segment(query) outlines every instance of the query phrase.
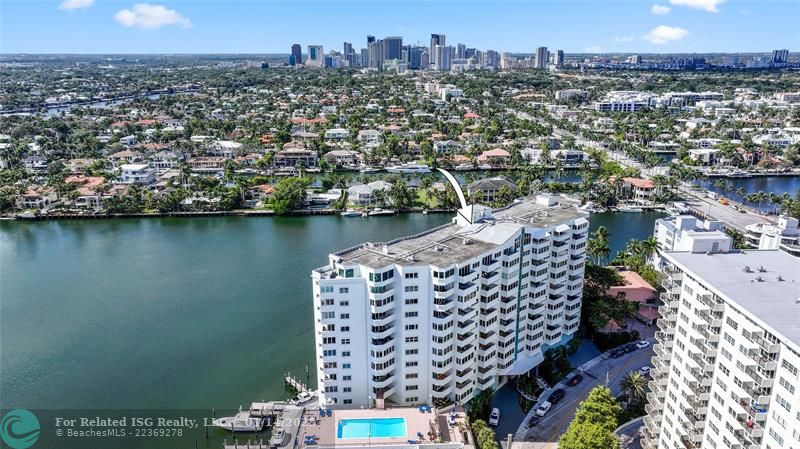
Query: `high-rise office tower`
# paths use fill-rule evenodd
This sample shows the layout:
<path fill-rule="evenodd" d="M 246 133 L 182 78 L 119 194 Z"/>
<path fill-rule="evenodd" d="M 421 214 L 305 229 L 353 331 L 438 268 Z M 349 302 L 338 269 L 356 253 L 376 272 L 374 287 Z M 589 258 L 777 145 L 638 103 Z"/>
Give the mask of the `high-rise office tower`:
<path fill-rule="evenodd" d="M 444 46 L 446 43 L 446 36 L 443 34 L 431 34 L 430 47 L 429 54 L 430 60 L 430 64 L 434 66 L 436 65 L 435 56 L 435 46 Z"/>
<path fill-rule="evenodd" d="M 349 408 L 374 405 L 377 399 L 389 404 L 406 405 L 446 401 L 464 404 L 485 388 L 498 388 L 512 376 L 525 374 L 542 362 L 544 348 L 565 344 L 579 328 L 588 224 L 587 216 L 572 202 L 548 196 L 525 199 L 500 212 L 479 206 L 467 206 L 461 193 L 462 206 L 454 222 L 416 235 L 382 244 L 365 243 L 330 255 L 327 265 L 312 272 L 318 384 L 322 405 Z"/>
<path fill-rule="evenodd" d="M 796 407 L 800 404 L 800 334 L 799 330 L 800 260 L 780 250 L 749 250 L 745 252 L 714 253 L 668 252 L 663 254 L 664 289 L 659 320 L 647 400 L 642 447 L 646 449 L 696 448 L 789 449 L 800 434 L 800 418 Z"/>
<path fill-rule="evenodd" d="M 360 61 L 360 66 L 363 67 L 369 67 L 369 52 L 368 48 L 362 48 L 360 51 L 361 56 Z"/>
<path fill-rule="evenodd" d="M 305 64 L 311 67 L 323 67 L 324 61 L 323 46 L 319 45 L 308 45 L 308 58 Z"/>
<path fill-rule="evenodd" d="M 476 49 L 474 48 L 466 48 L 465 51 L 464 57 L 468 59 L 474 57 L 476 53 Z"/>
<path fill-rule="evenodd" d="M 426 51 L 425 47 L 410 46 L 409 50 L 408 67 L 415 70 L 422 69 L 422 54 Z"/>
<path fill-rule="evenodd" d="M 773 50 L 772 55 L 772 64 L 784 64 L 788 62 L 788 58 L 789 50 L 787 49 L 782 49 L 778 50 Z"/>
<path fill-rule="evenodd" d="M 348 42 L 344 42 L 343 45 L 343 53 L 345 56 L 351 53 L 353 53 L 353 50 L 352 43 Z"/>
<path fill-rule="evenodd" d="M 402 60 L 402 53 L 403 43 L 402 37 L 396 36 L 390 36 L 383 39 L 383 47 L 384 53 L 383 57 L 385 61 L 392 60 Z"/>
<path fill-rule="evenodd" d="M 466 52 L 466 48 L 465 44 L 459 43 L 458 43 L 456 47 L 456 53 L 455 57 L 458 59 L 462 59 L 466 58 L 465 54 Z"/>
<path fill-rule="evenodd" d="M 382 71 L 384 59 L 384 55 L 383 40 L 379 40 L 368 43 L 368 67 L 377 69 Z"/>
<path fill-rule="evenodd" d="M 427 70 L 429 68 L 430 64 L 430 56 L 427 48 L 425 48 L 419 47 L 423 49 L 420 55 L 420 60 L 419 69 L 423 70 Z"/>
<path fill-rule="evenodd" d="M 536 51 L 535 68 L 540 69 L 545 69 L 547 66 L 548 55 L 548 51 L 547 47 L 538 47 Z"/>
<path fill-rule="evenodd" d="M 562 50 L 557 50 L 555 54 L 555 57 L 554 64 L 559 68 L 563 67 L 564 61 L 564 51 Z"/>
<path fill-rule="evenodd" d="M 303 63 L 302 54 L 302 49 L 300 44 L 293 44 L 291 48 L 290 65 L 294 66 L 295 65 Z"/>
<path fill-rule="evenodd" d="M 446 46 L 438 45 L 434 47 L 434 53 L 435 69 L 441 71 L 449 71 L 451 67 L 451 62 L 453 58 L 454 52 L 454 48 L 451 46 Z"/>
<path fill-rule="evenodd" d="M 482 66 L 486 68 L 495 69 L 499 68 L 500 62 L 500 56 L 498 52 L 494 50 L 486 50 L 483 54 L 483 60 Z"/>
<path fill-rule="evenodd" d="M 374 42 L 375 42 L 376 39 L 375 36 L 371 35 L 367 35 L 367 44 Z"/>

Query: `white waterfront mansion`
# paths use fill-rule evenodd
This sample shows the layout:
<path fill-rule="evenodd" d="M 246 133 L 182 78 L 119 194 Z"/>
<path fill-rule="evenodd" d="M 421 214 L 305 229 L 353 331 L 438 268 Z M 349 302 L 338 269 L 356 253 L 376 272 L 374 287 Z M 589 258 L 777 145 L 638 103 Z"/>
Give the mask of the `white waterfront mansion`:
<path fill-rule="evenodd" d="M 509 377 L 526 373 L 542 362 L 545 348 L 563 344 L 578 330 L 588 229 L 588 217 L 569 199 L 542 195 L 521 200 L 504 209 L 492 211 L 480 206 L 467 206 L 455 180 L 446 174 L 461 198 L 462 206 L 453 222 L 415 235 L 380 244 L 366 243 L 330 255 L 328 265 L 312 271 L 318 385 L 323 406 L 343 408 L 370 407 L 380 403 L 408 405 L 446 401 L 465 403 L 481 390 L 502 385 Z"/>

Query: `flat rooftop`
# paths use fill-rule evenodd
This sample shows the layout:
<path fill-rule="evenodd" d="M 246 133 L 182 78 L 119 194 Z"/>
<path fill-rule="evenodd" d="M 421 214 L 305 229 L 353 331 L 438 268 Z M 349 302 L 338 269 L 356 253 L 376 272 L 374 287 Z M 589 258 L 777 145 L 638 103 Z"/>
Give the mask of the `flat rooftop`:
<path fill-rule="evenodd" d="M 588 217 L 587 213 L 577 209 L 578 201 L 564 197 L 554 197 L 559 203 L 549 206 L 539 203 L 533 198 L 527 197 L 507 207 L 493 211 L 493 218 L 467 226 L 459 226 L 455 224 L 447 224 L 419 234 L 398 239 L 385 243 L 368 243 L 337 253 L 343 263 L 359 264 L 374 268 L 378 268 L 393 264 L 410 266 L 419 265 L 448 266 L 457 261 L 469 259 L 484 253 L 502 244 L 522 228 L 548 228 L 581 217 Z"/>
<path fill-rule="evenodd" d="M 748 250 L 737 252 L 708 254 L 681 252 L 667 252 L 666 257 L 683 269 L 700 278 L 717 293 L 749 312 L 769 328 L 800 347 L 800 303 L 797 302 L 800 297 L 800 259 L 780 250 Z"/>

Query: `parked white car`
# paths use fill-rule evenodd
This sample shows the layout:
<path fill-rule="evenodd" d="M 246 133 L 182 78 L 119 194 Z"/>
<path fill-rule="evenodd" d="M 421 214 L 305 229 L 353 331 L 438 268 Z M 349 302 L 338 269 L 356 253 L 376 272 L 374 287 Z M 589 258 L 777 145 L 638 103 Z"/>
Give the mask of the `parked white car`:
<path fill-rule="evenodd" d="M 535 412 L 537 416 L 543 417 L 549 411 L 552 406 L 552 404 L 551 403 L 546 401 L 547 402 L 542 403 L 539 408 Z"/>
<path fill-rule="evenodd" d="M 643 349 L 648 347 L 652 344 L 648 341 L 644 340 L 640 340 L 640 341 L 636 343 L 636 348 L 639 349 Z"/>
<path fill-rule="evenodd" d="M 493 426 L 497 426 L 499 422 L 500 414 L 500 412 L 498 408 L 493 408 L 490 415 L 488 422 L 489 425 Z"/>
<path fill-rule="evenodd" d="M 650 374 L 651 368 L 650 366 L 642 366 L 638 371 L 642 376 L 646 376 Z"/>

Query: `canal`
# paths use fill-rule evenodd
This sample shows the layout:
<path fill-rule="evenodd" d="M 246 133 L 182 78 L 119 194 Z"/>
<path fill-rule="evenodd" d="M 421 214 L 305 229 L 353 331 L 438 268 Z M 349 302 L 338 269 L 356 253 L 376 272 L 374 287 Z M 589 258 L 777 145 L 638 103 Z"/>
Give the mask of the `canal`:
<path fill-rule="evenodd" d="M 387 217 L 345 218 L 338 216 L 289 217 L 215 217 L 87 220 L 32 222 L 0 222 L 0 328 L 3 408 L 40 409 L 149 409 L 214 410 L 219 417 L 253 401 L 285 398 L 281 375 L 289 371 L 304 379 L 307 365 L 314 386 L 314 353 L 310 270 L 326 263 L 328 253 L 365 241 L 383 241 L 439 225 L 451 219 L 447 214 L 410 214 Z M 592 230 L 603 224 L 611 231 L 612 256 L 630 238 L 647 238 L 659 213 L 610 214 L 593 215 Z M 218 430 L 209 440 L 219 442 L 226 434 Z"/>

